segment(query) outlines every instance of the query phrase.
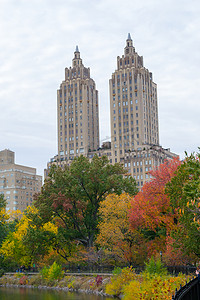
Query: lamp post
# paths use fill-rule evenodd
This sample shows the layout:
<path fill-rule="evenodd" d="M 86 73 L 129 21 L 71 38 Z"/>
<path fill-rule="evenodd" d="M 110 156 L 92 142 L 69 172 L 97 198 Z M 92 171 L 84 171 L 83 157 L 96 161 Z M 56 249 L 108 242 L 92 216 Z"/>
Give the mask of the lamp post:
<path fill-rule="evenodd" d="M 162 251 L 160 251 L 160 255 L 161 261 L 162 263 Z"/>

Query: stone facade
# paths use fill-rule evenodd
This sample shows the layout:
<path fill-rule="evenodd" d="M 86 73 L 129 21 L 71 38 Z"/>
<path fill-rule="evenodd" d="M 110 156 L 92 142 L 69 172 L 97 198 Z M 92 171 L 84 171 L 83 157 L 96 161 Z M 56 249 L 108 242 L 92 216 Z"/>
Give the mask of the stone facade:
<path fill-rule="evenodd" d="M 42 176 L 36 175 L 36 169 L 31 167 L 22 166 L 22 165 L 15 164 L 15 153 L 7 149 L 0 151 L 0 193 L 3 194 L 7 204 L 5 209 L 13 211 L 18 210 L 24 211 L 27 207 L 27 206 L 32 205 L 33 199 L 33 195 L 41 190 L 42 182 Z"/>
<path fill-rule="evenodd" d="M 133 42 L 129 33 L 126 43 L 123 57 L 117 57 L 117 70 L 112 75 L 112 77 L 109 82 L 110 86 L 110 94 L 111 138 L 112 150 L 114 162 L 118 162 L 123 161 L 125 155 L 128 151 L 132 151 L 144 145 L 159 145 L 158 115 L 157 102 L 157 86 L 153 81 L 152 73 L 143 66 L 143 57 L 138 55 L 133 46 Z"/>
<path fill-rule="evenodd" d="M 72 67 L 69 68 L 65 68 L 65 80 L 61 83 L 60 88 L 57 92 L 57 110 L 58 132 L 58 155 L 59 161 L 69 160 L 73 160 L 74 157 L 82 154 L 87 155 L 89 151 L 93 151 L 99 149 L 99 122 L 98 99 L 98 92 L 96 88 L 94 80 L 90 76 L 90 69 L 85 67 L 83 65 L 79 50 L 77 45 L 72 62 Z"/>

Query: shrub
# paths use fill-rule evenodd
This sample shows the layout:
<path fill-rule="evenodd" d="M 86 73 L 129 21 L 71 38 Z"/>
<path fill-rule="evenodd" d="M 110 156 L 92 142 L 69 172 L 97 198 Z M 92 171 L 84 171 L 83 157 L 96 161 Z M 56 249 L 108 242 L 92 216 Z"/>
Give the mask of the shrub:
<path fill-rule="evenodd" d="M 43 280 L 48 279 L 49 268 L 46 266 L 44 266 L 40 272 L 40 273 L 42 277 L 42 279 L 45 279 Z"/>
<path fill-rule="evenodd" d="M 120 267 L 115 267 L 113 271 L 112 272 L 113 275 L 117 275 L 121 274 L 122 270 Z"/>
<path fill-rule="evenodd" d="M 19 283 L 20 285 L 24 285 L 28 284 L 28 277 L 25 275 L 23 276 L 19 279 Z"/>
<path fill-rule="evenodd" d="M 42 280 L 40 279 L 42 279 L 40 274 L 36 274 L 38 275 L 31 276 L 29 279 L 29 284 L 34 286 L 38 286 L 42 284 Z"/>
<path fill-rule="evenodd" d="M 132 267 L 128 267 L 122 269 L 120 274 L 113 276 L 113 278 L 111 278 L 111 282 L 107 284 L 106 289 L 106 293 L 110 295 L 114 295 L 119 296 L 122 292 L 123 287 L 130 282 L 130 281 L 135 279 L 137 275 L 136 276 L 135 272 Z"/>
<path fill-rule="evenodd" d="M 181 274 L 177 277 L 172 277 L 168 275 L 167 276 L 165 275 L 161 276 L 157 274 L 154 274 L 156 275 L 150 277 L 148 276 L 144 277 L 142 282 L 140 283 L 135 280 L 130 282 L 129 284 L 125 286 L 123 290 L 124 294 L 124 300 L 140 299 L 147 300 L 153 300 L 157 299 L 162 300 L 171 300 L 173 294 L 176 288 L 179 288 L 180 284 L 184 285 L 185 281 L 185 276 L 181 275 Z"/>
<path fill-rule="evenodd" d="M 62 267 L 55 262 L 49 267 L 44 266 L 42 270 L 40 272 L 42 276 L 43 279 L 46 280 L 52 281 L 53 280 L 60 280 L 64 275 L 64 271 L 62 271 Z"/>
<path fill-rule="evenodd" d="M 24 273 L 20 273 L 18 272 L 14 274 L 14 277 L 19 278 L 23 277 L 24 276 L 26 275 Z"/>
<path fill-rule="evenodd" d="M 62 278 L 63 278 L 64 274 L 64 271 L 62 271 L 62 267 L 55 262 L 54 262 L 49 269 L 48 275 L 49 279 L 54 280 L 54 279 L 58 280 Z"/>
<path fill-rule="evenodd" d="M 101 276 L 99 275 L 97 275 L 95 280 L 96 282 L 97 287 L 102 284 L 102 280 L 103 280 Z"/>
<path fill-rule="evenodd" d="M 153 257 L 152 256 L 148 263 L 145 263 L 145 271 L 143 271 L 152 275 L 155 274 L 165 275 L 167 274 L 167 270 L 164 266 L 164 265 L 161 261 L 160 259 L 156 260 L 155 261 Z"/>

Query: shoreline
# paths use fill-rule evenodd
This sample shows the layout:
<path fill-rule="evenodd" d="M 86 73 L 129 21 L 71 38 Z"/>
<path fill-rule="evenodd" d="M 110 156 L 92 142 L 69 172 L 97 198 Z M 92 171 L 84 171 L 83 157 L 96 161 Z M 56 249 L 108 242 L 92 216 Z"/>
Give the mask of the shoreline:
<path fill-rule="evenodd" d="M 90 276 L 92 277 L 88 280 L 88 284 L 87 288 L 79 288 L 64 286 L 60 287 L 62 286 L 56 285 L 52 286 L 40 284 L 32 284 L 26 283 L 28 284 L 12 283 L 2 283 L 1 280 L 3 277 L 3 280 L 12 280 L 11 276 L 8 277 L 4 275 L 4 276 L 0 278 L 0 289 L 1 287 L 10 288 L 26 288 L 31 289 L 48 290 L 61 291 L 66 292 L 88 294 L 92 294 L 104 297 L 111 298 L 117 298 L 112 295 L 109 295 L 105 293 L 101 287 L 92 289 L 89 286 L 91 281 L 94 280 L 94 277 Z M 74 281 L 76 278 L 76 277 L 73 277 Z M 78 276 L 79 280 L 80 278 L 80 276 Z M 17 278 L 13 278 L 13 280 L 15 279 Z M 82 278 L 85 279 L 85 277 Z"/>

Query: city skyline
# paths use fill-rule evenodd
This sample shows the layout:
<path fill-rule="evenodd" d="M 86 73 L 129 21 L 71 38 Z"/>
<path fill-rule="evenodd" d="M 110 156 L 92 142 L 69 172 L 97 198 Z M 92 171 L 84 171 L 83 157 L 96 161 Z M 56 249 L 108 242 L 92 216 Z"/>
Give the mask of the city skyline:
<path fill-rule="evenodd" d="M 160 144 L 183 157 L 185 151 L 197 151 L 199 144 L 197 139 L 200 128 L 198 113 L 200 108 L 198 97 L 198 88 L 200 80 L 198 73 L 199 60 L 198 47 L 200 42 L 198 17 L 200 6 L 196 0 L 191 3 L 184 1 L 176 3 L 169 1 L 157 2 L 159 1 L 138 2 L 125 1 L 127 5 L 121 5 L 119 1 L 94 1 L 89 5 L 90 1 L 85 2 L 77 1 L 58 1 L 56 4 L 52 1 L 28 3 L 24 1 L 1 1 L 1 69 L 0 81 L 1 85 L 0 104 L 2 122 L 1 131 L 1 150 L 8 148 L 16 153 L 17 163 L 35 167 L 38 174 L 42 175 L 47 161 L 57 153 L 57 141 L 56 92 L 64 76 L 63 67 L 70 65 L 76 45 L 78 44 L 85 66 L 91 66 L 91 76 L 95 81 L 99 92 L 100 124 L 100 142 L 110 137 L 109 79 L 116 67 L 116 56 L 122 55 L 128 32 L 130 32 L 136 49 L 139 55 L 144 57 L 144 63 L 147 68 L 152 71 L 158 87 L 158 109 L 160 140 Z"/>

